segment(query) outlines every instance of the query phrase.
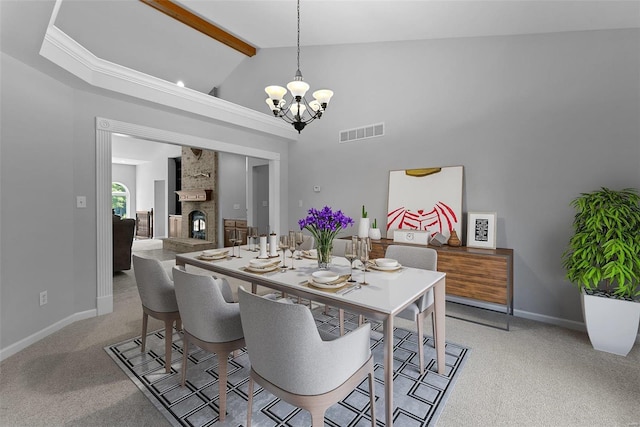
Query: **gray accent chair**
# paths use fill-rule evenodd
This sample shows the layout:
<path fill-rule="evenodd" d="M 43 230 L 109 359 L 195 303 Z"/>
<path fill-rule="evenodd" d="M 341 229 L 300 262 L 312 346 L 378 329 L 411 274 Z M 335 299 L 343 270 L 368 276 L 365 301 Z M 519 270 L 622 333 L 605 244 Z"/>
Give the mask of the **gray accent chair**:
<path fill-rule="evenodd" d="M 298 249 L 302 250 L 300 251 L 313 249 L 314 247 L 315 240 L 313 236 L 304 234 L 306 235 L 303 235 L 303 242 Z"/>
<path fill-rule="evenodd" d="M 332 245 L 332 256 L 335 256 L 344 257 L 346 249 L 346 245 L 351 242 L 351 240 L 345 239 L 340 239 L 338 238 L 333 240 Z"/>
<path fill-rule="evenodd" d="M 188 360 L 189 343 L 193 343 L 202 349 L 217 354 L 218 358 L 219 390 L 219 413 L 220 421 L 225 420 L 226 410 L 226 399 L 228 364 L 228 358 L 229 354 L 244 347 L 245 343 L 241 321 L 239 305 L 233 302 L 230 286 L 225 279 L 217 279 L 210 276 L 198 275 L 186 272 L 176 267 L 173 271 L 177 301 L 183 323 L 183 352 L 181 386 L 185 385 Z"/>
<path fill-rule="evenodd" d="M 136 282 L 142 304 L 143 315 L 142 330 L 142 342 L 141 351 L 145 352 L 148 318 L 150 316 L 164 322 L 165 330 L 165 368 L 167 373 L 171 373 L 172 339 L 174 321 L 177 329 L 181 329 L 181 320 L 176 299 L 174 284 L 159 260 L 145 258 L 133 255 L 133 265 Z"/>
<path fill-rule="evenodd" d="M 309 307 L 298 304 L 283 304 L 250 293 L 241 288 L 238 292 L 242 323 L 251 367 L 248 394 L 247 427 L 251 427 L 254 381 L 272 394 L 290 404 L 310 412 L 313 427 L 323 426 L 325 410 L 345 397 L 368 376 L 372 425 L 375 426 L 374 366 L 369 344 L 371 327 L 367 324 L 342 337 L 319 333 Z"/>
<path fill-rule="evenodd" d="M 436 271 L 437 269 L 437 251 L 432 248 L 397 245 L 391 245 L 386 250 L 385 257 L 395 259 L 403 266 Z M 423 374 L 424 370 L 424 355 L 422 342 L 423 338 L 423 323 L 427 315 L 431 314 L 432 320 L 433 335 L 435 340 L 435 331 L 433 313 L 434 295 L 432 289 L 397 315 L 397 316 L 406 319 L 411 320 L 416 322 L 417 332 L 420 342 L 418 346 L 420 373 Z"/>

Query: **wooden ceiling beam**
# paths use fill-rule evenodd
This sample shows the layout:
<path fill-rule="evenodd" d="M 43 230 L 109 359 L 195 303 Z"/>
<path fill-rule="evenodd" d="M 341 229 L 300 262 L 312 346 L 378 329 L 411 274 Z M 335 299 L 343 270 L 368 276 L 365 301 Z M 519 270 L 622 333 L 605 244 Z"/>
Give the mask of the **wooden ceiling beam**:
<path fill-rule="evenodd" d="M 256 55 L 256 48 L 241 40 L 229 33 L 216 26 L 169 0 L 139 0 L 142 2 L 187 25 L 220 42 L 250 57 Z"/>

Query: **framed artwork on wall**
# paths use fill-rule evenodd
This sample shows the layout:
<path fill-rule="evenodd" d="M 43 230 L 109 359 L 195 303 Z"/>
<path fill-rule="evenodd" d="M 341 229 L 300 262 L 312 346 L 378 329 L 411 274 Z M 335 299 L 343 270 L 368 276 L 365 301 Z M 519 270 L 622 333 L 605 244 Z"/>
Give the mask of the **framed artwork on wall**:
<path fill-rule="evenodd" d="M 387 236 L 395 230 L 413 230 L 428 231 L 431 238 L 438 232 L 448 239 L 453 229 L 461 236 L 461 222 L 463 166 L 451 166 L 449 167 L 433 167 L 390 171 L 387 218 Z"/>
<path fill-rule="evenodd" d="M 496 228 L 497 212 L 468 212 L 467 231 L 467 246 L 470 247 L 492 249 L 496 249 Z"/>

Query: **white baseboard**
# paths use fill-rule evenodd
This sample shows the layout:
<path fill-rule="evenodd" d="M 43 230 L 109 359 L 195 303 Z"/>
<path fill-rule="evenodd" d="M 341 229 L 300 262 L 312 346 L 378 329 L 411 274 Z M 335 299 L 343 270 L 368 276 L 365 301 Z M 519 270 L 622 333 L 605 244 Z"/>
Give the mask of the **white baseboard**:
<path fill-rule="evenodd" d="M 583 322 L 574 321 L 550 316 L 545 315 L 537 313 L 530 312 L 522 310 L 514 310 L 514 316 L 536 321 L 543 323 L 551 324 L 563 327 L 569 329 L 581 331 L 586 333 L 586 328 Z"/>
<path fill-rule="evenodd" d="M 547 324 L 551 324 L 569 329 L 581 331 L 586 333 L 586 325 L 582 322 L 569 320 L 521 310 L 514 309 L 514 317 L 518 317 L 536 321 Z M 506 306 L 497 304 L 483 302 L 460 297 L 451 296 L 447 296 L 447 301 L 465 304 L 480 308 L 487 309 L 498 312 L 506 312 Z M 636 343 L 640 343 L 640 328 L 636 339 Z"/>
<path fill-rule="evenodd" d="M 93 309 L 71 315 L 21 340 L 16 343 L 11 345 L 6 348 L 0 349 L 0 361 L 4 360 L 42 339 L 77 321 L 97 316 L 97 309 Z"/>
<path fill-rule="evenodd" d="M 105 295 L 97 298 L 97 315 L 101 315 L 108 314 L 113 312 L 113 294 Z"/>

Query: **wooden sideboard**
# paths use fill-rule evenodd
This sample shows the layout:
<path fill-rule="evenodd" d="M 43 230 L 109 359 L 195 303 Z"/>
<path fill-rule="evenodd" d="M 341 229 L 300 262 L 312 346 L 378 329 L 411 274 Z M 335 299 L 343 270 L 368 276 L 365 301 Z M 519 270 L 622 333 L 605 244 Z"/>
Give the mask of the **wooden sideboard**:
<path fill-rule="evenodd" d="M 244 245 L 247 244 L 247 220 L 243 219 L 223 219 L 224 231 L 224 246 L 227 247 L 231 246 L 231 242 L 229 240 L 229 231 L 234 229 L 240 231 L 242 235 L 243 242 L 240 244 Z"/>
<path fill-rule="evenodd" d="M 483 249 L 463 247 L 451 247 L 446 245 L 441 247 L 427 246 L 438 251 L 438 271 L 446 272 L 446 294 L 454 296 L 505 306 L 507 315 L 513 315 L 513 250 L 504 248 L 492 249 Z M 395 242 L 391 239 L 372 240 L 371 258 L 377 258 L 384 257 L 387 247 L 394 244 L 401 245 L 409 245 Z"/>

